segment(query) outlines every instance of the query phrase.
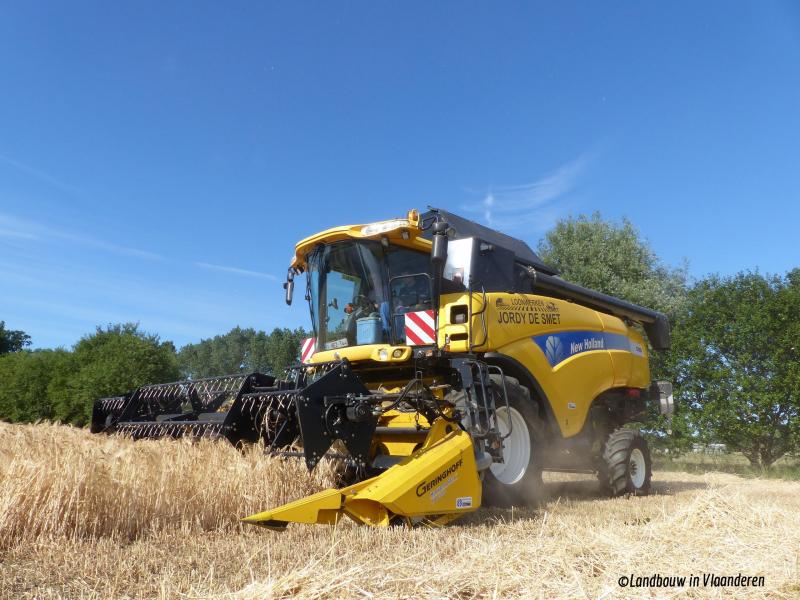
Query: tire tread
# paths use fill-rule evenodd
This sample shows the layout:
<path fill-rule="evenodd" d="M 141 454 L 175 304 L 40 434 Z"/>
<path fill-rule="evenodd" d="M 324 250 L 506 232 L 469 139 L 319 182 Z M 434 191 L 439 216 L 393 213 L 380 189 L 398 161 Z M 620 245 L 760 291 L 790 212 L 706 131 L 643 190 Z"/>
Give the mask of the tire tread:
<path fill-rule="evenodd" d="M 617 429 L 610 434 L 605 444 L 603 454 L 603 469 L 599 475 L 601 480 L 613 497 L 628 494 L 646 495 L 649 491 L 652 474 L 651 458 L 646 442 L 639 431 L 628 429 Z M 646 473 L 644 483 L 639 490 L 634 489 L 629 474 L 629 462 L 630 452 L 635 446 L 644 452 Z"/>

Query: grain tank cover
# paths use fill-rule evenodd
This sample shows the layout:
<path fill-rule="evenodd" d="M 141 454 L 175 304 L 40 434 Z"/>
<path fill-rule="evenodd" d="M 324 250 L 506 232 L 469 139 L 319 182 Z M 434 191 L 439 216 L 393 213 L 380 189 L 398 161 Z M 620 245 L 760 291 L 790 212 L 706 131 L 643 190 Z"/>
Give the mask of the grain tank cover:
<path fill-rule="evenodd" d="M 421 220 L 426 226 L 438 213 L 451 227 L 456 232 L 452 239 L 460 239 L 474 237 L 508 250 L 514 253 L 517 262 L 532 266 L 538 271 L 552 275 L 558 275 L 557 270 L 545 264 L 537 254 L 523 241 L 449 212 L 433 208 L 422 215 Z M 430 240 L 431 234 L 431 229 L 427 229 L 422 235 Z"/>
<path fill-rule="evenodd" d="M 641 323 L 654 349 L 661 351 L 670 348 L 670 330 L 668 318 L 660 312 L 644 307 L 568 282 L 557 276 L 558 271 L 546 265 L 541 259 L 525 242 L 446 211 L 432 208 L 421 217 L 423 225 L 428 228 L 422 235 L 430 239 L 432 229 L 428 226 L 437 214 L 449 224 L 455 232 L 453 239 L 474 238 L 501 248 L 506 255 L 510 252 L 514 255 L 514 262 L 532 266 L 537 272 L 532 289 L 526 291 L 568 300 L 589 308 Z M 516 289 L 506 273 L 495 264 L 484 261 L 483 281 L 486 291 L 492 291 Z"/>

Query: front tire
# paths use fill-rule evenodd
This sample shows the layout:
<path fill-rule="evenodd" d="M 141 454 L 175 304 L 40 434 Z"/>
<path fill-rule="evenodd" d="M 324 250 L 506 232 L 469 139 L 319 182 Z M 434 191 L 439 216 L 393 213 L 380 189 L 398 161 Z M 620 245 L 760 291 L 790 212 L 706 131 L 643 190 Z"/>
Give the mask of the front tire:
<path fill-rule="evenodd" d="M 611 433 L 605 445 L 603 455 L 603 467 L 599 474 L 600 481 L 612 496 L 633 495 L 646 495 L 650 492 L 652 473 L 651 454 L 647 443 L 640 432 L 628 429 L 618 429 Z"/>
<path fill-rule="evenodd" d="M 510 426 L 511 434 L 504 440 L 503 463 L 493 463 L 485 473 L 484 482 L 484 504 L 501 507 L 518 506 L 537 506 L 542 499 L 542 456 L 544 425 L 539 415 L 537 402 L 531 399 L 529 390 L 513 377 L 505 377 L 509 405 L 506 409 L 502 394 L 503 387 L 500 376 L 492 375 L 492 386 L 495 399 L 498 425 L 501 435 L 507 435 Z"/>

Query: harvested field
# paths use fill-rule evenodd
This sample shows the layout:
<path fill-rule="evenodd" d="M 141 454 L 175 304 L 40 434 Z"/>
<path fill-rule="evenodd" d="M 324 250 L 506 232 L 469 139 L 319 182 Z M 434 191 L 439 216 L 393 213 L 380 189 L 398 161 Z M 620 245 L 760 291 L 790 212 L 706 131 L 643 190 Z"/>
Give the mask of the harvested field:
<path fill-rule="evenodd" d="M 602 499 L 593 480 L 568 477 L 548 478 L 549 501 L 538 510 L 482 510 L 443 529 L 408 529 L 373 530 L 344 523 L 335 528 L 293 525 L 283 535 L 240 525 L 236 518 L 329 486 L 331 471 L 322 467 L 310 476 L 300 464 L 267 459 L 255 451 L 241 453 L 225 444 L 158 441 L 137 442 L 88 434 L 83 430 L 53 425 L 0 425 L 0 597 L 61 598 L 254 598 L 539 597 L 544 598 L 649 597 L 800 597 L 800 482 L 740 478 L 736 475 L 657 472 L 654 478 L 654 493 L 646 498 Z M 764 588 L 714 588 L 708 587 L 620 588 L 620 576 L 701 576 L 705 573 L 726 576 L 739 574 L 764 577 Z"/>

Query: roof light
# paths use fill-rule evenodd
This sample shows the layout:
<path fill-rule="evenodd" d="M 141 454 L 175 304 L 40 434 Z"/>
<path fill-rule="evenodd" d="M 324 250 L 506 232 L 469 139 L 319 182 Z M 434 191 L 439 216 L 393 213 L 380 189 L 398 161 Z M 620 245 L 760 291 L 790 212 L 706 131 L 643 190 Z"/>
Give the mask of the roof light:
<path fill-rule="evenodd" d="M 365 236 L 373 236 L 381 233 L 385 233 L 402 227 L 409 227 L 410 225 L 408 219 L 395 219 L 392 220 L 375 223 L 367 225 L 361 228 L 361 234 Z"/>

